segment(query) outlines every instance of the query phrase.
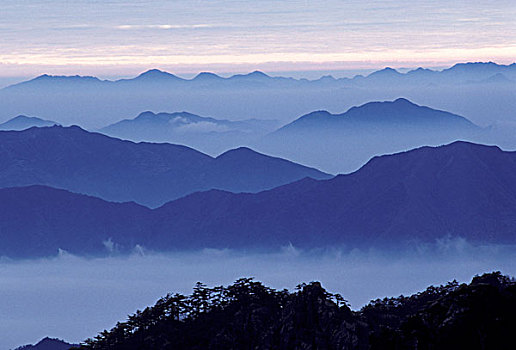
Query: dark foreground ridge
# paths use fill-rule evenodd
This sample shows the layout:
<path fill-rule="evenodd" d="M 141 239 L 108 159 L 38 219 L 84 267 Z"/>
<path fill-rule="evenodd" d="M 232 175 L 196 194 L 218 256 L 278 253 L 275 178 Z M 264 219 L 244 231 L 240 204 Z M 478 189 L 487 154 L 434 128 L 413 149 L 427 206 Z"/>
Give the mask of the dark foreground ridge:
<path fill-rule="evenodd" d="M 232 286 L 209 288 L 199 282 L 189 297 L 178 294 L 164 296 L 153 306 L 129 316 L 127 321 L 117 324 L 111 331 L 103 331 L 93 339 L 89 339 L 75 349 L 176 349 L 372 349 L 513 349 L 514 344 L 512 336 L 516 325 L 516 284 L 515 279 L 503 276 L 499 271 L 474 277 L 470 284 L 459 284 L 455 281 L 439 287 L 429 287 L 424 291 L 408 297 L 389 298 L 375 300 L 357 312 L 351 310 L 341 295 L 327 292 L 318 282 L 300 285 L 295 292 L 274 290 L 248 278 L 237 280 Z"/>

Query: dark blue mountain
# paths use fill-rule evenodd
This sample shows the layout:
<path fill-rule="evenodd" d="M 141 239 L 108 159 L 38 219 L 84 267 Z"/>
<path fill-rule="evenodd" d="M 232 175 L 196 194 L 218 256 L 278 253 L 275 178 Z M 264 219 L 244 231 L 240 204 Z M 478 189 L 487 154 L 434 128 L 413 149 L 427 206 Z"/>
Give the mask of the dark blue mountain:
<path fill-rule="evenodd" d="M 474 244 L 516 244 L 516 153 L 502 151 L 497 147 L 457 142 L 446 146 L 422 148 L 398 154 L 374 158 L 357 172 L 327 180 L 306 179 L 256 194 L 244 193 L 237 194 L 218 190 L 195 193 L 152 210 L 133 203 L 112 203 L 86 196 L 40 186 L 0 189 L 0 231 L 2 235 L 0 254 L 15 257 L 30 257 L 55 254 L 61 249 L 77 254 L 102 254 L 108 252 L 126 252 L 138 245 L 153 251 L 212 248 L 233 248 L 273 250 L 289 244 L 308 249 L 326 247 L 398 249 L 433 243 L 440 239 L 461 237 Z M 228 162 L 233 154 L 226 154 Z"/>
<path fill-rule="evenodd" d="M 215 188 L 238 192 L 255 192 L 285 184 L 307 177 L 326 178 L 331 176 L 314 169 L 305 167 L 285 160 L 266 156 L 247 149 L 236 149 L 230 152 L 232 160 L 228 161 L 225 155 L 214 158 L 188 147 L 170 144 L 135 143 L 88 132 L 78 127 L 57 127 L 33 128 L 23 131 L 0 131 L 0 187 L 23 186 L 37 184 L 46 185 L 92 195 L 114 201 L 132 201 L 151 206 L 156 206 L 196 191 Z"/>
<path fill-rule="evenodd" d="M 68 350 L 72 347 L 77 345 L 67 343 L 59 339 L 51 338 L 46 337 L 34 345 L 27 345 L 16 348 L 15 350 Z"/>
<path fill-rule="evenodd" d="M 24 130 L 33 127 L 41 127 L 59 125 L 56 122 L 35 117 L 31 117 L 20 115 L 0 124 L 0 130 Z"/>
<path fill-rule="evenodd" d="M 321 246 L 344 245 L 350 247 L 400 247 L 409 242 L 431 242 L 447 236 L 462 237 L 473 242 L 516 243 L 516 229 L 512 223 L 516 220 L 516 152 L 504 152 L 497 148 L 462 142 L 457 142 L 449 145 L 435 148 L 426 147 L 403 153 L 375 158 L 355 173 L 339 176 L 325 181 L 305 180 L 256 194 L 235 194 L 219 191 L 196 193 L 165 205 L 157 210 L 159 226 L 182 235 L 170 239 L 187 242 L 189 237 L 195 237 L 205 244 L 218 247 L 274 246 L 293 244 L 298 247 L 311 248 Z"/>
<path fill-rule="evenodd" d="M 1 214 L 0 231 L 3 244 L 0 252 L 0 256 L 21 257 L 35 257 L 56 255 L 60 249 L 81 254 L 115 253 L 119 246 L 126 251 L 132 247 L 149 239 L 149 233 L 145 226 L 149 224 L 151 219 L 151 210 L 147 208 L 134 203 L 118 203 L 108 202 L 98 198 L 73 193 L 48 187 L 35 185 L 26 187 L 0 189 L 0 206 Z M 111 246 L 110 242 L 117 242 Z"/>

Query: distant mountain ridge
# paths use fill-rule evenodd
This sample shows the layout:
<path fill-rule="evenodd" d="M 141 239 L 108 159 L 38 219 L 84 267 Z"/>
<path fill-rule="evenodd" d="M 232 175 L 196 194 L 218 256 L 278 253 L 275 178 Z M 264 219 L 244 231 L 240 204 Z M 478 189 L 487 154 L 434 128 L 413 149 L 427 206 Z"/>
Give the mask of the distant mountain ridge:
<path fill-rule="evenodd" d="M 416 104 L 404 98 L 399 98 L 392 101 L 376 101 L 353 107 L 340 114 L 333 114 L 327 111 L 316 111 L 302 116 L 294 121 L 267 135 L 256 144 L 255 148 L 264 152 L 313 165 L 328 172 L 341 173 L 353 171 L 357 169 L 371 158 L 377 155 L 399 152 L 427 145 L 434 146 L 448 143 L 459 140 L 474 141 L 484 141 L 488 132 L 462 116 Z"/>
<path fill-rule="evenodd" d="M 186 112 L 164 113 L 155 113 L 148 111 L 139 114 L 135 119 L 126 119 L 99 129 L 101 133 L 111 136 L 134 141 L 161 142 L 178 143 L 186 145 L 210 154 L 217 154 L 236 147 L 249 144 L 254 140 L 275 129 L 279 122 L 272 120 L 251 120 L 233 121 L 200 116 Z"/>
<path fill-rule="evenodd" d="M 277 131 L 277 133 L 282 133 L 288 130 L 298 128 L 309 128 L 311 132 L 320 129 L 329 129 L 341 133 L 347 131 L 335 128 L 353 128 L 358 126 L 373 127 L 381 127 L 383 131 L 387 128 L 414 127 L 419 128 L 425 132 L 429 131 L 433 128 L 447 128 L 451 127 L 458 128 L 473 129 L 478 128 L 477 126 L 465 118 L 448 112 L 437 110 L 424 106 L 417 105 L 404 98 L 399 98 L 393 101 L 375 102 L 370 102 L 360 106 L 350 108 L 349 110 L 341 114 L 332 114 L 326 111 L 316 111 L 301 117 Z"/>
<path fill-rule="evenodd" d="M 403 73 L 391 68 L 382 69 L 367 76 L 358 75 L 353 78 L 336 78 L 328 76 L 313 80 L 268 75 L 260 71 L 223 77 L 213 73 L 203 72 L 188 80 L 157 69 L 151 69 L 133 78 L 114 80 L 102 80 L 95 77 L 41 75 L 31 80 L 9 86 L 0 90 L 0 121 L 6 120 L 14 115 L 38 115 L 65 125 L 78 124 L 89 129 L 97 129 L 146 110 L 163 111 L 187 111 L 199 115 L 209 115 L 217 119 L 239 120 L 250 119 L 276 119 L 286 123 L 301 115 L 323 108 L 337 112 L 369 101 L 393 99 L 402 96 L 411 100 L 466 116 L 478 124 L 485 125 L 498 120 L 512 119 L 514 85 L 516 81 L 516 64 L 503 65 L 488 62 L 459 64 L 448 69 L 437 71 L 422 68 Z"/>
<path fill-rule="evenodd" d="M 459 238 L 474 244 L 516 244 L 516 209 L 516 153 L 502 151 L 498 148 L 462 142 L 456 142 L 442 147 L 426 147 L 402 153 L 374 158 L 357 172 L 327 180 L 306 179 L 255 194 L 243 193 L 238 194 L 217 190 L 195 193 L 152 210 L 134 203 L 112 203 L 96 198 L 40 186 L 0 189 L 0 230 L 4 236 L 0 256 L 25 257 L 54 255 L 60 249 L 76 254 L 90 254 L 123 253 L 139 247 L 156 251 L 213 248 L 272 250 L 291 244 L 302 249 L 333 247 L 397 250 Z"/>
<path fill-rule="evenodd" d="M 205 81 L 218 81 L 235 82 L 244 80 L 261 81 L 271 81 L 302 82 L 307 83 L 320 81 L 320 79 L 311 80 L 280 77 L 274 77 L 257 70 L 246 74 L 236 74 L 229 77 L 223 77 L 211 72 L 202 72 L 190 79 L 185 79 L 171 73 L 157 69 L 150 69 L 133 78 L 114 80 L 102 80 L 96 77 L 90 76 L 54 76 L 46 74 L 41 75 L 31 80 L 9 86 L 4 89 L 8 89 L 20 86 L 26 86 L 32 83 L 36 83 L 53 80 L 57 82 L 63 82 L 76 83 L 80 81 L 85 83 L 102 84 L 127 83 L 135 81 L 162 81 L 182 83 Z M 492 62 L 470 62 L 466 63 L 458 63 L 451 67 L 441 70 L 424 69 L 420 67 L 416 69 L 410 70 L 405 73 L 401 73 L 391 67 L 387 67 L 374 72 L 366 76 L 358 75 L 352 78 L 333 78 L 331 75 L 323 77 L 338 81 L 364 81 L 364 79 L 377 80 L 377 78 L 394 77 L 400 77 L 406 79 L 419 76 L 434 77 L 440 76 L 445 78 L 452 77 L 459 77 L 464 82 L 487 79 L 498 74 L 502 75 L 512 82 L 516 77 L 516 63 L 505 65 Z"/>
<path fill-rule="evenodd" d="M 46 120 L 39 118 L 35 117 L 31 117 L 20 115 L 0 124 L 0 130 L 15 130 L 19 131 L 33 127 L 41 127 L 59 125 L 59 124 L 55 122 L 50 120 Z"/>
<path fill-rule="evenodd" d="M 24 186 L 37 184 L 66 189 L 76 192 L 88 194 L 115 201 L 132 201 L 151 206 L 156 206 L 196 191 L 218 188 L 238 192 L 252 192 L 271 188 L 307 177 L 326 178 L 332 177 L 315 169 L 302 166 L 279 158 L 270 157 L 247 149 L 239 148 L 229 152 L 233 155 L 230 162 L 224 155 L 214 158 L 188 147 L 170 144 L 133 143 L 86 131 L 78 127 L 56 127 L 33 128 L 23 131 L 0 131 L 0 162 L 3 166 L 0 170 L 0 187 Z"/>

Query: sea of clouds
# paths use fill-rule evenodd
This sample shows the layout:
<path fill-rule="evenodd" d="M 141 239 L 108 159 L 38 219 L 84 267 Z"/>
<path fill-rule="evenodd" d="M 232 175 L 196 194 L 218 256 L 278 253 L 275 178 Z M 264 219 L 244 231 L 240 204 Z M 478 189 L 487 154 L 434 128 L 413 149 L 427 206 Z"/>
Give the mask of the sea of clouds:
<path fill-rule="evenodd" d="M 159 298 L 170 292 L 189 294 L 196 281 L 201 281 L 210 286 L 230 284 L 240 277 L 253 277 L 276 289 L 293 289 L 301 282 L 320 281 L 328 291 L 342 294 L 350 303 L 353 309 L 359 309 L 373 299 L 389 296 L 407 295 L 424 290 L 427 286 L 443 284 L 454 279 L 468 283 L 474 275 L 496 270 L 505 274 L 516 275 L 516 249 L 508 246 L 473 246 L 461 239 L 444 239 L 431 245 L 419 246 L 410 251 L 388 253 L 375 251 L 347 251 L 336 249 L 313 251 L 302 251 L 290 246 L 273 253 L 258 253 L 224 250 L 209 250 L 162 254 L 150 253 L 138 248 L 132 255 L 97 258 L 78 257 L 62 252 L 56 257 L 34 260 L 14 261 L 7 259 L 0 260 L 0 349 L 10 349 L 23 344 L 34 343 L 46 336 L 63 338 L 71 342 L 79 342 L 115 325 L 117 321 L 124 321 L 127 315 L 154 303 Z"/>

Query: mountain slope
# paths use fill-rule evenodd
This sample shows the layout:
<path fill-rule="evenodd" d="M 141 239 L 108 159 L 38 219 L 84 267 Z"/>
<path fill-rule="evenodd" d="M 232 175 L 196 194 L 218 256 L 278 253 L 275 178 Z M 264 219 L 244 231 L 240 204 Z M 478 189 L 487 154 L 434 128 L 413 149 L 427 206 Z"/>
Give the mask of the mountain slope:
<path fill-rule="evenodd" d="M 326 178 L 330 176 L 313 169 L 280 159 L 257 154 L 250 150 L 243 153 L 234 150 L 235 155 L 230 162 L 225 162 L 223 156 L 220 160 L 187 147 L 169 144 L 133 143 L 82 130 L 78 127 L 51 127 L 49 128 L 34 128 L 19 132 L 0 132 L 0 162 L 3 166 L 0 170 L 0 187 L 24 186 L 37 184 L 66 189 L 76 192 L 88 194 L 115 201 L 132 201 L 151 206 L 157 206 L 171 200 L 196 191 L 218 188 L 236 192 L 247 191 L 259 191 L 295 181 L 305 177 Z M 249 155 L 262 159 L 261 163 L 248 163 Z"/>
<path fill-rule="evenodd" d="M 405 128 L 419 128 L 427 132 L 434 128 L 462 128 L 466 130 L 477 128 L 476 126 L 465 118 L 454 114 L 417 105 L 403 98 L 399 98 L 394 101 L 378 102 L 371 102 L 357 107 L 353 107 L 344 113 L 335 115 L 324 111 L 315 112 L 303 116 L 291 123 L 281 128 L 276 133 L 283 135 L 289 132 L 300 131 L 306 128 L 308 132 L 315 132 L 319 130 L 329 131 L 337 133 L 345 133 L 347 128 L 351 129 L 361 127 L 386 129 L 394 128 L 398 129 Z"/>
<path fill-rule="evenodd" d="M 360 106 L 350 108 L 347 112 L 340 114 L 332 114 L 326 111 L 317 111 L 303 116 L 263 138 L 256 147 L 257 149 L 296 161 L 302 161 L 332 172 L 351 172 L 367 162 L 372 156 L 404 151 L 410 149 L 427 145 L 435 146 L 459 140 L 473 140 L 481 138 L 485 131 L 461 116 L 447 112 L 417 105 L 403 98 L 399 98 L 393 101 L 370 102 Z"/>
<path fill-rule="evenodd" d="M 375 158 L 357 172 L 324 181 L 305 180 L 256 194 L 234 194 L 217 191 L 194 194 L 165 205 L 157 210 L 160 216 L 159 227 L 169 227 L 187 237 L 194 237 L 220 247 L 270 244 L 309 247 L 339 244 L 362 247 L 381 246 L 400 246 L 401 242 L 431 242 L 448 235 L 461 237 L 478 242 L 515 242 L 516 198 L 516 154 L 502 151 L 497 148 L 459 142 L 436 148 L 427 147 L 395 155 Z"/>
<path fill-rule="evenodd" d="M 0 231 L 4 238 L 0 255 L 23 256 L 53 254 L 60 248 L 76 254 L 101 254 L 114 245 L 121 252 L 128 252 L 137 245 L 156 251 L 211 248 L 276 249 L 291 244 L 297 247 L 309 249 L 332 247 L 397 250 L 459 238 L 475 244 L 516 244 L 516 152 L 502 152 L 499 148 L 460 142 L 436 148 L 426 147 L 403 153 L 375 158 L 357 172 L 327 180 L 306 179 L 256 194 L 245 193 L 237 194 L 217 190 L 195 193 L 152 210 L 130 203 L 115 203 L 40 186 L 0 190 Z M 244 149 L 237 152 L 250 152 Z"/>
<path fill-rule="evenodd" d="M 154 306 L 150 306 L 129 316 L 128 321 L 120 322 L 113 328 L 85 341 L 77 349 L 173 350 L 228 349 L 284 350 L 293 349 L 331 349 L 382 350 L 391 349 L 402 350 L 435 349 L 449 350 L 464 349 L 478 350 L 491 349 L 510 349 L 514 348 L 513 330 L 516 326 L 516 284 L 513 278 L 494 272 L 474 277 L 470 284 L 459 284 L 456 280 L 440 286 L 430 286 L 425 290 L 412 295 L 374 300 L 360 311 L 352 312 L 341 295 L 327 292 L 318 281 L 299 285 L 294 292 L 274 290 L 248 278 L 239 279 L 233 285 L 208 288 L 201 283 L 196 285 L 191 295 L 169 294 L 158 300 Z"/>
<path fill-rule="evenodd" d="M 393 69 L 383 69 L 366 77 L 358 76 L 352 79 L 326 77 L 315 80 L 273 77 L 260 72 L 237 75 L 227 78 L 205 73 L 191 79 L 184 79 L 163 71 L 151 70 L 133 78 L 112 81 L 80 76 L 55 76 L 45 75 L 0 90 L 0 121 L 6 120 L 14 115 L 36 115 L 66 125 L 77 124 L 89 129 L 97 129 L 146 110 L 167 111 L 188 111 L 200 115 L 209 115 L 218 119 L 240 120 L 249 119 L 277 119 L 284 123 L 290 122 L 295 118 L 323 107 L 333 111 L 341 111 L 370 101 L 389 100 L 402 96 L 424 104 L 466 116 L 479 125 L 487 125 L 497 121 L 512 120 L 515 103 L 516 65 L 499 65 L 492 63 L 459 64 L 444 71 L 419 69 L 405 73 L 397 72 Z M 507 79 L 495 78 L 500 73 Z"/>
<path fill-rule="evenodd" d="M 67 343 L 59 339 L 51 338 L 46 337 L 34 345 L 27 345 L 16 348 L 15 350 L 68 350 L 73 347 L 77 345 Z"/>
<path fill-rule="evenodd" d="M 229 149 L 243 145 L 273 130 L 278 122 L 271 120 L 253 120 L 233 121 L 203 117 L 186 112 L 166 113 L 143 112 L 133 119 L 126 119 L 100 129 L 101 133 L 111 136 L 134 141 L 161 142 L 180 143 L 210 154 L 218 154 Z"/>
<path fill-rule="evenodd" d="M 133 203 L 112 203 L 97 198 L 42 186 L 35 185 L 27 187 L 0 189 L 0 232 L 2 239 L 2 245 L 0 251 L 1 256 L 34 258 L 35 257 L 56 255 L 61 250 L 81 254 L 103 254 L 115 251 L 119 248 L 109 242 L 117 242 L 121 250 L 125 251 L 136 246 L 139 239 L 146 237 L 145 225 L 149 222 L 150 209 Z"/>

